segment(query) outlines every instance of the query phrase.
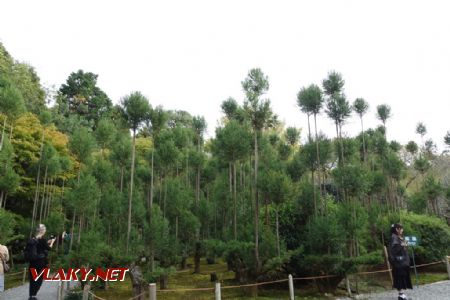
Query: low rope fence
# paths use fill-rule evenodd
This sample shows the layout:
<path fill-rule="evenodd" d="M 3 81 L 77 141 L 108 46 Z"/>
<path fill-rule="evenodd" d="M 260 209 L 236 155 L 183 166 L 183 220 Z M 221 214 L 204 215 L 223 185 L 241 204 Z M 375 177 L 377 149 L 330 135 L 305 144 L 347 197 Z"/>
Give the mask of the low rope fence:
<path fill-rule="evenodd" d="M 5 274 L 5 278 L 8 277 L 10 277 L 18 275 L 23 275 L 24 271 L 20 271 L 22 272 L 11 273 L 7 273 Z"/>
<path fill-rule="evenodd" d="M 139 299 L 148 293 L 146 292 L 144 292 L 138 295 L 128 299 L 129 300 L 134 300 Z"/>
<path fill-rule="evenodd" d="M 290 274 L 288 279 L 283 279 L 264 282 L 259 282 L 250 284 L 221 286 L 220 281 L 216 283 L 215 287 L 199 288 L 173 289 L 161 289 L 157 290 L 154 283 L 149 285 L 149 292 L 144 292 L 138 295 L 128 299 L 129 300 L 136 300 L 146 296 L 151 300 L 157 300 L 157 294 L 177 293 L 200 292 L 210 292 L 214 291 L 216 300 L 221 300 L 221 290 L 227 290 L 261 286 L 272 284 L 289 282 L 289 289 L 290 299 L 294 299 L 294 293 L 293 282 L 297 281 L 316 280 L 343 277 L 347 282 L 347 288 L 350 292 L 348 277 L 343 275 L 327 275 L 304 277 L 299 277 L 293 278 Z M 450 278 L 450 256 L 446 256 L 444 260 L 423 264 L 417 265 L 414 267 L 419 268 L 446 263 L 449 280 Z M 347 275 L 350 276 L 355 276 L 370 275 L 382 273 L 387 273 L 393 270 L 390 268 L 388 269 L 373 271 L 358 272 Z M 108 300 L 95 295 L 93 292 L 89 291 L 89 295 L 99 300 Z"/>
<path fill-rule="evenodd" d="M 100 297 L 94 294 L 94 293 L 90 291 L 87 293 L 95 299 L 102 300 L 107 300 L 107 299 Z"/>

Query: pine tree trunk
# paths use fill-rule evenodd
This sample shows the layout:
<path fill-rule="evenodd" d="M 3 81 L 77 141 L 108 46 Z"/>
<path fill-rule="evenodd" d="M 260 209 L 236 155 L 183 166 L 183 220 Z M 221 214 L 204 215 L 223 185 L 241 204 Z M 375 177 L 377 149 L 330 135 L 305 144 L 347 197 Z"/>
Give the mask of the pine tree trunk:
<path fill-rule="evenodd" d="M 315 216 L 317 216 L 318 212 L 317 207 L 317 202 L 315 190 L 315 180 L 314 169 L 314 165 L 312 165 L 311 168 L 311 175 L 313 191 L 313 195 L 314 211 Z M 310 125 L 310 114 L 307 114 L 308 118 L 308 142 L 310 143 L 312 141 Z"/>
<path fill-rule="evenodd" d="M 229 190 L 231 196 L 233 194 L 232 181 L 232 164 L 233 163 L 229 162 L 229 171 L 228 169 L 229 177 Z"/>
<path fill-rule="evenodd" d="M 361 127 L 362 129 L 361 134 L 362 132 L 363 148 L 363 162 L 366 162 L 366 153 L 365 136 L 363 122 L 362 116 L 360 117 L 361 123 Z"/>
<path fill-rule="evenodd" d="M 264 200 L 265 204 L 264 202 L 265 208 L 265 225 L 268 226 L 269 224 L 269 216 L 268 209 L 269 199 L 267 195 L 265 195 Z"/>
<path fill-rule="evenodd" d="M 126 253 L 128 254 L 129 248 L 129 243 L 131 231 L 131 223 L 132 205 L 133 189 L 134 179 L 135 149 L 136 133 L 134 128 L 133 132 L 133 136 L 132 155 L 131 171 L 130 188 L 129 201 L 128 218 L 127 239 L 126 249 Z"/>
<path fill-rule="evenodd" d="M 56 187 L 55 186 L 55 179 L 51 179 L 51 183 L 49 188 L 49 192 L 47 208 L 45 216 L 46 216 L 46 220 L 49 217 L 51 206 L 53 199 L 53 195 L 55 191 Z"/>
<path fill-rule="evenodd" d="M 44 183 L 43 194 L 41 199 L 40 208 L 39 223 L 43 222 L 42 221 L 42 219 L 43 207 L 45 198 L 46 186 L 48 167 L 46 166 L 44 178 Z"/>
<path fill-rule="evenodd" d="M 81 236 L 82 226 L 83 215 L 80 215 L 79 222 L 79 229 L 78 234 L 77 245 L 79 245 L 81 240 Z"/>
<path fill-rule="evenodd" d="M 152 221 L 153 207 L 153 203 L 154 183 L 154 149 L 152 149 L 151 166 L 151 179 L 150 192 L 149 211 L 149 223 L 151 227 Z M 150 245 L 150 271 L 153 272 L 154 270 L 154 253 L 153 244 L 151 240 Z"/>
<path fill-rule="evenodd" d="M 3 127 L 2 131 L 2 135 L 0 143 L 0 152 L 3 148 L 4 138 L 4 136 L 6 125 L 7 117 L 5 116 Z"/>
<path fill-rule="evenodd" d="M 321 179 L 320 172 L 320 160 L 319 143 L 317 129 L 317 127 L 316 114 L 314 114 L 315 132 L 316 146 L 317 164 L 317 173 L 319 188 L 322 195 L 322 187 L 320 177 Z"/>
<path fill-rule="evenodd" d="M 124 166 L 121 166 L 121 170 L 120 183 L 120 191 L 122 194 L 123 190 L 123 186 L 124 172 Z"/>
<path fill-rule="evenodd" d="M 189 153 L 187 153 L 186 160 L 186 186 L 189 187 Z"/>
<path fill-rule="evenodd" d="M 339 136 L 340 142 L 341 154 L 342 164 L 346 163 L 344 161 L 344 149 L 342 135 L 342 126 L 343 125 L 339 124 Z"/>
<path fill-rule="evenodd" d="M 177 242 L 178 240 L 178 214 L 175 218 L 175 238 Z"/>
<path fill-rule="evenodd" d="M 166 209 L 167 193 L 167 179 L 165 174 L 164 177 L 164 182 L 163 180 L 164 186 L 164 191 L 163 208 L 163 216 L 165 219 L 166 215 Z"/>
<path fill-rule="evenodd" d="M 275 210 L 276 216 L 276 232 L 277 248 L 277 254 L 280 258 L 281 253 L 280 250 L 280 245 L 279 228 L 279 220 L 278 209 L 278 205 Z"/>
<path fill-rule="evenodd" d="M 13 125 L 11 122 L 10 128 L 10 132 L 9 141 L 11 142 L 12 141 L 13 133 Z"/>
<path fill-rule="evenodd" d="M 150 190 L 149 209 L 149 224 L 151 224 L 152 220 L 152 215 L 153 201 L 154 183 L 154 150 L 152 150 L 151 165 L 151 175 Z"/>
<path fill-rule="evenodd" d="M 4 210 L 6 207 L 7 198 L 8 194 L 6 191 L 3 196 L 3 206 Z"/>
<path fill-rule="evenodd" d="M 236 183 L 236 164 L 234 161 L 233 165 L 234 177 L 233 175 L 234 180 L 233 189 L 233 201 L 234 219 L 234 223 L 233 221 L 234 229 L 234 239 L 237 240 L 237 202 Z"/>
<path fill-rule="evenodd" d="M 73 246 L 74 234 L 75 219 L 76 215 L 76 210 L 74 210 L 72 220 L 71 233 L 70 240 L 69 251 L 71 251 Z"/>
<path fill-rule="evenodd" d="M 196 186 L 196 207 L 198 208 L 200 193 L 200 167 L 197 168 Z"/>
<path fill-rule="evenodd" d="M 254 176 L 255 200 L 254 219 L 255 225 L 255 257 L 256 269 L 256 273 L 259 273 L 261 266 L 259 255 L 259 209 L 258 190 L 257 186 L 258 178 L 258 151 L 257 132 L 255 132 L 254 142 L 255 144 L 255 172 Z"/>

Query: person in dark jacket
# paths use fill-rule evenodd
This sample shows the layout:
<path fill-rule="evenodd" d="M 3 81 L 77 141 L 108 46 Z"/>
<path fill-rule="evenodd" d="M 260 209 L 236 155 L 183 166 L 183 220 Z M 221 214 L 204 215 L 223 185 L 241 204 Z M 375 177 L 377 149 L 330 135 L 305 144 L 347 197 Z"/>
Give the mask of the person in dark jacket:
<path fill-rule="evenodd" d="M 27 247 L 32 254 L 29 263 L 29 276 L 30 280 L 29 293 L 29 300 L 37 300 L 36 296 L 42 284 L 43 280 L 43 276 L 39 277 L 40 278 L 34 281 L 31 272 L 31 268 L 35 268 L 38 274 L 42 272 L 42 270 L 48 266 L 48 253 L 51 249 L 55 240 L 55 238 L 49 240 L 45 239 L 46 228 L 44 224 L 40 224 L 37 228 L 35 237 L 31 238 L 28 242 Z"/>
<path fill-rule="evenodd" d="M 398 290 L 399 293 L 398 300 L 404 300 L 408 299 L 402 290 L 412 289 L 412 285 L 410 275 L 410 258 L 407 251 L 407 244 L 403 236 L 403 225 L 396 223 L 398 224 L 392 224 L 391 229 L 391 237 L 389 249 L 391 264 L 392 262 L 393 287 Z"/>

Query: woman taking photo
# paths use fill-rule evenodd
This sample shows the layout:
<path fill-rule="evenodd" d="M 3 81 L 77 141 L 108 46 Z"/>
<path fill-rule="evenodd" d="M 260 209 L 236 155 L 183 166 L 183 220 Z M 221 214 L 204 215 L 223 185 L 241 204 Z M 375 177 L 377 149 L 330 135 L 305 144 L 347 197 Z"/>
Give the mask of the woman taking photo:
<path fill-rule="evenodd" d="M 392 224 L 391 229 L 391 239 L 389 248 L 390 258 L 392 266 L 393 282 L 393 287 L 398 290 L 399 294 L 398 296 L 398 300 L 405 300 L 409 298 L 403 293 L 403 290 L 412 289 L 412 285 L 410 275 L 410 259 L 407 250 L 407 244 L 403 236 L 403 225 L 396 223 L 398 224 Z"/>

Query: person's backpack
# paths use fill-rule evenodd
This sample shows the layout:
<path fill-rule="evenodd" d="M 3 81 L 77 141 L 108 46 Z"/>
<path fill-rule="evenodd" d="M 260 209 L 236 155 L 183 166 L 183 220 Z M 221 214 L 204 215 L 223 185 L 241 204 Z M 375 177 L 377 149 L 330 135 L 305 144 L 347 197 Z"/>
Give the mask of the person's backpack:
<path fill-rule="evenodd" d="M 37 247 L 37 243 L 36 239 L 33 238 L 29 240 L 24 250 L 24 256 L 25 260 L 29 262 L 38 259 Z"/>

